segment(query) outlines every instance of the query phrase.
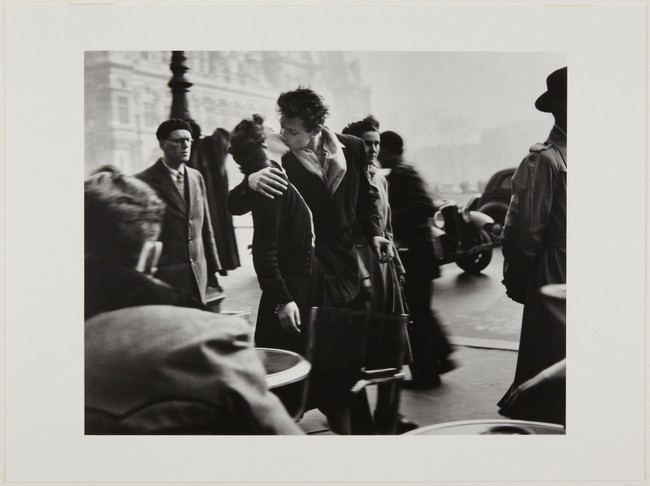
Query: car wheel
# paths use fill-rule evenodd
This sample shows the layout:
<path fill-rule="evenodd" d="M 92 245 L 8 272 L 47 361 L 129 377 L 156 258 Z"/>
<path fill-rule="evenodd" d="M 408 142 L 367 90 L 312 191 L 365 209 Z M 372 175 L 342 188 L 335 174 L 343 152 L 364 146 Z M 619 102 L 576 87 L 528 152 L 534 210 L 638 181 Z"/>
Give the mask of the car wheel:
<path fill-rule="evenodd" d="M 492 257 L 492 247 L 487 250 L 464 258 L 460 258 L 456 260 L 456 264 L 464 271 L 471 274 L 477 274 L 487 267 L 491 261 Z M 480 238 L 482 243 L 490 243 L 491 239 L 489 235 L 485 230 L 481 230 Z"/>

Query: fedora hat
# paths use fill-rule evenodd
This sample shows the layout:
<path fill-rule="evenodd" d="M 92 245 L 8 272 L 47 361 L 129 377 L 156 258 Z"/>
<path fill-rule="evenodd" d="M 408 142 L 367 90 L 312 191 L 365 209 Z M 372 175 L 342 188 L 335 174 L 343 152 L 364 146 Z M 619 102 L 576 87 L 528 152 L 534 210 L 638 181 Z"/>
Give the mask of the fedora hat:
<path fill-rule="evenodd" d="M 566 100 L 567 92 L 567 67 L 564 67 L 555 71 L 548 76 L 546 80 L 547 87 L 547 91 L 542 94 L 535 102 L 535 106 L 539 111 L 548 113 L 552 112 L 554 107 L 559 100 Z"/>

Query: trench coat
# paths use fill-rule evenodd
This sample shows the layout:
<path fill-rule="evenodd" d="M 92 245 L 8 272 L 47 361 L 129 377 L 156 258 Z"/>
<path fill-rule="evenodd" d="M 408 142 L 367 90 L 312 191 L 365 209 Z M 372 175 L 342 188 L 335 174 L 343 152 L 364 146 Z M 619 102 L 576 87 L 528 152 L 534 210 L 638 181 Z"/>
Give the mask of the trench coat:
<path fill-rule="evenodd" d="M 512 184 L 513 193 L 501 236 L 504 259 L 504 284 L 510 298 L 524 304 L 520 343 L 516 371 L 513 385 L 504 398 L 517 386 L 566 356 L 565 324 L 549 313 L 540 292 L 541 287 L 547 284 L 566 283 L 566 212 L 567 190 L 567 135 L 555 125 L 545 143 L 534 144 L 513 175 Z"/>
<path fill-rule="evenodd" d="M 205 184 L 202 176 L 198 171 L 187 166 L 185 168 L 185 181 L 186 197 L 183 198 L 174 184 L 167 169 L 160 158 L 155 164 L 135 176 L 150 185 L 167 205 L 161 231 L 160 240 L 163 244 L 162 252 L 158 265 L 157 278 L 177 288 L 190 292 L 202 302 L 206 303 L 206 292 L 209 279 L 221 269 L 207 204 Z"/>
<path fill-rule="evenodd" d="M 390 262 L 380 263 L 358 225 L 354 226 L 355 243 L 361 262 L 368 272 L 372 289 L 372 299 L 370 307 L 372 311 L 391 314 L 406 314 L 399 278 L 405 273 L 398 251 L 394 250 L 395 256 Z M 378 189 L 378 206 L 380 217 L 380 226 L 384 237 L 393 242 L 393 232 L 391 218 L 391 210 L 388 200 L 388 184 L 386 179 L 380 172 L 369 173 L 370 183 Z"/>

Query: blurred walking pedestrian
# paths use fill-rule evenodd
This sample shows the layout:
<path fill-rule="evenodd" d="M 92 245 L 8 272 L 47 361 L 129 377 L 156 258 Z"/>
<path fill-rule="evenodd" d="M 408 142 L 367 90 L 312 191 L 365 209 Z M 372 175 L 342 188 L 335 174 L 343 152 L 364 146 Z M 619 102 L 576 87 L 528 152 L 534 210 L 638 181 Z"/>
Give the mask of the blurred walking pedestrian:
<path fill-rule="evenodd" d="M 449 358 L 453 351 L 433 308 L 433 280 L 439 276 L 439 268 L 434 250 L 433 234 L 431 220 L 435 213 L 435 207 L 422 178 L 412 166 L 406 164 L 403 157 L 404 145 L 402 137 L 393 131 L 386 131 L 381 133 L 378 159 L 383 167 L 391 170 L 387 176 L 389 202 L 392 212 L 392 219 L 395 241 L 398 249 L 404 249 L 402 260 L 406 272 L 405 293 L 412 321 L 408 331 L 413 361 L 409 365 L 412 377 L 411 382 L 405 382 L 404 386 L 414 388 L 431 388 L 440 385 L 440 374 L 453 370 L 455 363 Z"/>
<path fill-rule="evenodd" d="M 517 387 L 550 366 L 564 359 L 566 355 L 566 340 L 564 323 L 557 317 L 558 313 L 549 313 L 540 290 L 546 284 L 566 284 L 566 209 L 567 187 L 567 67 L 550 73 L 546 80 L 547 90 L 535 102 L 536 110 L 554 115 L 554 125 L 546 141 L 532 146 L 513 176 L 512 185 L 513 193 L 501 236 L 504 256 L 504 283 L 508 297 L 524 305 L 518 359 L 513 383 L 498 405 L 502 407 Z"/>

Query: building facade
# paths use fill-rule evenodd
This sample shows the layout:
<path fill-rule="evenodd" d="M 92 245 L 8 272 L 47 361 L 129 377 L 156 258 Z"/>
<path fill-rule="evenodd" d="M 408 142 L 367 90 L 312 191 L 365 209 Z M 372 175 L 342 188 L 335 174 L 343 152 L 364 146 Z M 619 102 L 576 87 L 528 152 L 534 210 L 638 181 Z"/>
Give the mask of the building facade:
<path fill-rule="evenodd" d="M 186 51 L 188 72 L 185 77 L 193 84 L 187 95 L 190 114 L 201 128 L 203 134 L 210 134 L 218 127 L 229 131 L 243 118 L 259 112 L 272 124 L 276 124 L 275 102 L 280 93 L 301 86 L 310 87 L 322 94 L 330 106 L 331 116 L 326 124 L 338 132 L 350 121 L 358 118 L 358 113 L 370 113 L 370 89 L 361 78 L 358 60 L 343 52 L 279 51 Z M 161 155 L 154 132 L 159 124 L 170 116 L 171 92 L 167 85 L 172 75 L 170 69 L 171 51 L 86 51 L 85 58 L 85 169 L 87 173 L 104 164 L 112 164 L 128 175 L 137 172 L 154 162 Z"/>

